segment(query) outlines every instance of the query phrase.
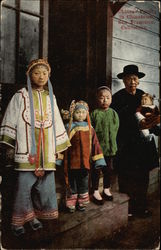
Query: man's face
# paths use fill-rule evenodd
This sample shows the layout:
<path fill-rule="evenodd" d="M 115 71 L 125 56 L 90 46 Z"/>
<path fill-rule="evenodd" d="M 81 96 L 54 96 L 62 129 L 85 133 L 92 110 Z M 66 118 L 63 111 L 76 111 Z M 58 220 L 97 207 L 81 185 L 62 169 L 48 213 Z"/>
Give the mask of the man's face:
<path fill-rule="evenodd" d="M 108 108 L 110 105 L 112 101 L 112 97 L 110 91 L 109 91 L 105 89 L 100 91 L 99 92 L 97 98 L 98 104 L 101 109 L 106 109 L 104 110 L 108 109 Z"/>
<path fill-rule="evenodd" d="M 139 79 L 137 75 L 132 74 L 128 74 L 130 75 L 127 75 L 123 77 L 123 81 L 125 85 L 125 89 L 126 87 L 127 92 L 133 95 L 135 95 L 136 91 L 136 89 L 139 83 Z"/>

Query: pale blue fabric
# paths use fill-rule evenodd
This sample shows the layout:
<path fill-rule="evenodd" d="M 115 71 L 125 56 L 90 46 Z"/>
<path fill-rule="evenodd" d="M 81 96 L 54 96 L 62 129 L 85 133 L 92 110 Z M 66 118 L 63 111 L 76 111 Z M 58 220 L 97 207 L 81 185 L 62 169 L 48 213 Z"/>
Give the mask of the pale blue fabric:
<path fill-rule="evenodd" d="M 33 172 L 31 172 L 22 171 L 18 173 L 17 186 L 15 194 L 15 200 L 14 204 L 13 213 L 17 216 L 23 217 L 29 213 L 34 212 L 35 208 L 38 211 L 43 212 L 47 212 L 53 210 L 57 210 L 57 200 L 55 188 L 55 179 L 54 172 L 52 171 L 46 171 L 44 176 L 42 178 L 38 178 Z"/>

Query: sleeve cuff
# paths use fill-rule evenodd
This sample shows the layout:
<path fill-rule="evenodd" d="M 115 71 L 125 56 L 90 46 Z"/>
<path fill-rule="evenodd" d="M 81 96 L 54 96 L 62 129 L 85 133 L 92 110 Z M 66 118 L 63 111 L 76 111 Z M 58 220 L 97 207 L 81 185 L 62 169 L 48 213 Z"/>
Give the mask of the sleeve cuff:
<path fill-rule="evenodd" d="M 103 157 L 102 159 L 96 160 L 94 163 L 94 168 L 97 168 L 101 166 L 106 166 L 107 165 Z"/>
<path fill-rule="evenodd" d="M 62 166 L 63 160 L 58 159 L 57 161 L 56 159 L 56 165 L 58 166 Z"/>

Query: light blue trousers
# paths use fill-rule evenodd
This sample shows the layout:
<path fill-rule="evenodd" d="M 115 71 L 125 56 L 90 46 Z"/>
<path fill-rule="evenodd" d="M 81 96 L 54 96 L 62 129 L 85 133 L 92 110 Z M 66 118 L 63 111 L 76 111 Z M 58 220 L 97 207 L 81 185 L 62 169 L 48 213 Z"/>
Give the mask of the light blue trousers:
<path fill-rule="evenodd" d="M 34 218 L 45 219 L 56 219 L 58 216 L 57 201 L 55 184 L 55 180 L 54 171 L 46 171 L 43 177 L 38 177 L 32 172 L 22 171 L 18 173 L 17 185 L 16 186 L 15 199 L 14 203 L 12 221 L 12 225 L 21 226 L 27 222 L 33 220 Z"/>

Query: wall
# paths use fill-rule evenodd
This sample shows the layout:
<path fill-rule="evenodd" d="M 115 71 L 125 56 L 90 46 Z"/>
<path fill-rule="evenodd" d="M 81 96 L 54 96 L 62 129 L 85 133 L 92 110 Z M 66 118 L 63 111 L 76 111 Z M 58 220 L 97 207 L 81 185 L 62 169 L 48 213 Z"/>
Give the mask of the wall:
<path fill-rule="evenodd" d="M 124 66 L 128 64 L 138 64 L 140 71 L 144 72 L 146 76 L 140 80 L 140 88 L 155 95 L 159 98 L 159 35 L 159 2 L 149 1 L 142 2 L 132 1 L 128 1 L 117 13 L 114 17 L 113 22 L 113 42 L 112 65 L 112 89 L 113 93 L 115 92 L 124 86 L 121 80 L 117 79 L 117 74 L 122 72 Z M 157 100 L 156 102 L 157 106 L 158 104 Z"/>

